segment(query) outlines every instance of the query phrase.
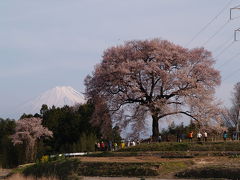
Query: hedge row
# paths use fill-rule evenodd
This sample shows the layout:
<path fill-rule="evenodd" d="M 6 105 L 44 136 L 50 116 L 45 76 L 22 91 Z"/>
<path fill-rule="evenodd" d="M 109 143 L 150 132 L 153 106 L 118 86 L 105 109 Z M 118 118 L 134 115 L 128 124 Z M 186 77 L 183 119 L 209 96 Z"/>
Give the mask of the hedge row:
<path fill-rule="evenodd" d="M 240 142 L 236 142 L 238 141 L 234 142 L 202 142 L 198 143 L 194 142 L 184 142 L 180 143 L 176 142 L 170 142 L 152 143 L 148 143 L 150 144 L 144 143 L 140 144 L 136 146 L 133 146 L 128 148 L 120 149 L 119 152 L 134 152 L 153 151 L 240 151 Z"/>
<path fill-rule="evenodd" d="M 72 179 L 76 179 L 81 176 L 110 176 L 108 177 L 115 176 L 155 176 L 160 175 L 158 171 L 161 164 L 157 163 L 122 163 L 108 162 L 110 163 L 102 162 L 81 162 L 77 159 L 66 159 L 68 160 L 55 161 L 53 162 L 39 163 L 25 168 L 22 173 L 26 176 L 33 176 L 37 178 L 46 177 L 56 177 L 62 180 Z"/>
<path fill-rule="evenodd" d="M 232 179 L 236 180 L 239 179 L 240 175 L 240 168 L 238 167 L 227 167 L 211 166 L 207 166 L 209 167 L 205 167 L 194 169 L 190 169 L 176 174 L 177 177 L 184 178 L 221 178 Z"/>

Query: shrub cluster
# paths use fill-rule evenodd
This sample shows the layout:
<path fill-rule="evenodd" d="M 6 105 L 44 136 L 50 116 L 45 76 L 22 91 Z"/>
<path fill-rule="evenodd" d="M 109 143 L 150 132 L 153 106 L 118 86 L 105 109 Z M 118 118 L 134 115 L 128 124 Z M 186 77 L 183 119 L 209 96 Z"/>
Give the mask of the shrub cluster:
<path fill-rule="evenodd" d="M 51 161 L 44 163 L 38 163 L 34 165 L 26 167 L 23 171 L 24 176 L 33 176 L 37 178 L 46 177 L 56 177 L 62 180 L 66 180 L 70 178 L 68 177 L 75 178 L 82 176 L 111 176 L 109 177 L 116 176 L 155 176 L 159 175 L 159 167 L 162 165 L 159 163 L 120 163 L 108 162 L 110 163 L 102 162 L 81 162 L 77 159 L 65 159 L 67 160 Z"/>
<path fill-rule="evenodd" d="M 218 178 L 235 179 L 235 180 L 239 179 L 240 175 L 240 168 L 238 167 L 221 167 L 213 166 L 209 167 L 210 166 L 201 168 L 193 169 L 192 169 L 180 172 L 176 174 L 177 177 L 184 178 Z"/>

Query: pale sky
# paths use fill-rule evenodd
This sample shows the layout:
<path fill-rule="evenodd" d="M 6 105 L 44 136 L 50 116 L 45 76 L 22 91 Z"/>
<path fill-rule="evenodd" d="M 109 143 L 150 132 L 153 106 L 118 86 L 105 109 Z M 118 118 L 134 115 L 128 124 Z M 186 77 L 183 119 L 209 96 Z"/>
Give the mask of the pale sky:
<path fill-rule="evenodd" d="M 222 53 L 222 49 L 228 45 L 233 39 L 234 30 L 240 27 L 240 17 L 228 22 L 229 16 L 229 8 L 240 5 L 240 0 L 123 0 L 14 0 L 0 0 L 0 7 L 0 118 L 11 117 L 11 113 L 22 104 L 38 95 L 44 91 L 57 86 L 71 86 L 80 92 L 84 92 L 84 78 L 94 70 L 94 65 L 100 62 L 104 50 L 109 47 L 116 45 L 121 44 L 125 41 L 138 39 L 141 40 L 152 38 L 160 38 L 165 39 L 186 47 L 187 43 L 212 19 L 225 7 L 228 2 L 232 2 L 216 19 L 213 23 L 209 26 L 193 41 L 187 47 L 190 48 L 203 46 L 207 49 L 213 52 L 213 57 L 216 57 L 216 67 L 220 70 L 222 77 L 222 84 L 217 93 L 217 97 L 222 99 L 225 105 L 229 105 L 232 88 L 234 84 L 240 80 L 240 55 L 233 58 L 240 50 L 240 42 L 234 42 L 227 50 Z M 223 26 L 224 28 L 207 43 L 204 43 Z M 234 17 L 240 16 L 240 10 L 232 12 Z"/>

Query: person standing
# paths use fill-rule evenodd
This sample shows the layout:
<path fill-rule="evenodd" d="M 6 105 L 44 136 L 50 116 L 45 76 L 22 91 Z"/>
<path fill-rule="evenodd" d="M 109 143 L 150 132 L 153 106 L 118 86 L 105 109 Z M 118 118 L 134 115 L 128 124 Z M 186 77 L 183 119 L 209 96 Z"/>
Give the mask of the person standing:
<path fill-rule="evenodd" d="M 121 148 L 124 149 L 125 147 L 125 142 L 123 140 L 121 143 Z"/>
<path fill-rule="evenodd" d="M 112 141 L 109 140 L 108 145 L 108 151 L 112 151 L 112 147 L 113 147 Z"/>
<path fill-rule="evenodd" d="M 200 143 L 202 135 L 200 132 L 199 132 L 197 134 L 197 138 Z"/>
<path fill-rule="evenodd" d="M 180 142 L 180 135 L 181 134 L 177 133 L 177 142 Z"/>
<path fill-rule="evenodd" d="M 162 137 L 160 133 L 158 137 L 158 142 L 162 142 Z"/>
<path fill-rule="evenodd" d="M 228 132 L 224 131 L 223 136 L 224 141 L 228 140 L 227 139 L 227 133 Z"/>
<path fill-rule="evenodd" d="M 101 150 L 101 146 L 99 141 L 97 144 L 97 150 L 100 151 Z"/>
<path fill-rule="evenodd" d="M 104 151 L 105 149 L 105 143 L 103 141 L 100 143 L 100 147 L 101 151 Z"/>
<path fill-rule="evenodd" d="M 189 131 L 188 137 L 190 142 L 192 142 L 193 136 L 193 131 L 191 131 L 190 133 Z"/>
<path fill-rule="evenodd" d="M 203 133 L 204 139 L 204 141 L 207 142 L 207 137 L 208 135 L 206 131 Z"/>
<path fill-rule="evenodd" d="M 127 147 L 130 147 L 131 145 L 131 141 L 132 140 L 128 139 Z"/>
<path fill-rule="evenodd" d="M 115 141 L 114 145 L 114 149 L 115 151 L 118 150 L 118 145 Z"/>

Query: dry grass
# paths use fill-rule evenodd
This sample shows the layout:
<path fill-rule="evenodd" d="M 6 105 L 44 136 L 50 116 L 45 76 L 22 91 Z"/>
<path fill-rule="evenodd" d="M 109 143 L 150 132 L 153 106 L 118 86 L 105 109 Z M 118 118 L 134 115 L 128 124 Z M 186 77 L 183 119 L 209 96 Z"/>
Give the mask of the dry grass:
<path fill-rule="evenodd" d="M 178 161 L 182 161 L 186 159 L 182 158 L 173 158 L 167 159 L 169 158 L 164 158 L 153 156 L 134 156 L 132 157 L 79 157 L 80 161 L 85 162 L 136 162 L 134 163 L 143 162 L 169 162 L 174 161 L 174 162 Z"/>

